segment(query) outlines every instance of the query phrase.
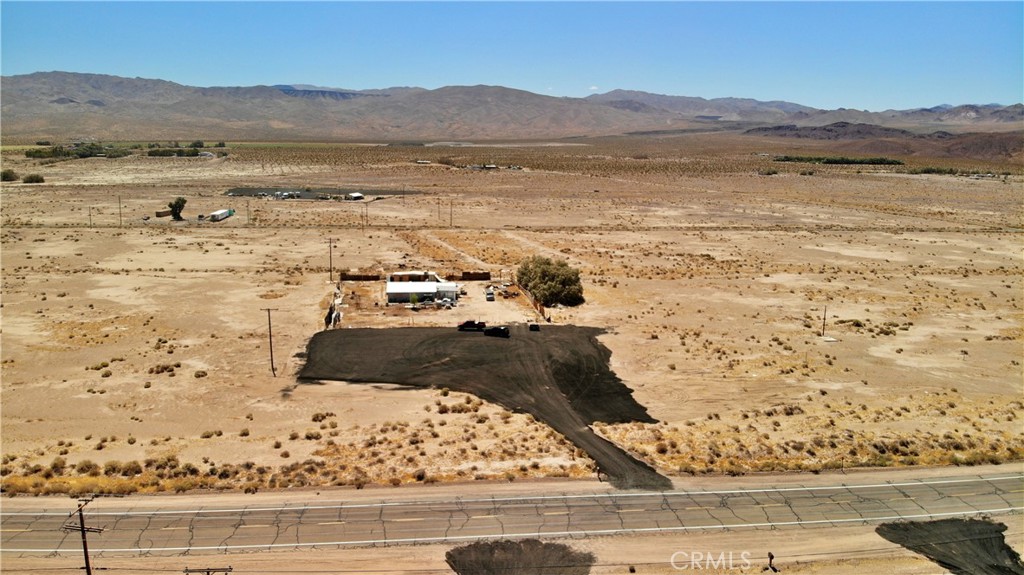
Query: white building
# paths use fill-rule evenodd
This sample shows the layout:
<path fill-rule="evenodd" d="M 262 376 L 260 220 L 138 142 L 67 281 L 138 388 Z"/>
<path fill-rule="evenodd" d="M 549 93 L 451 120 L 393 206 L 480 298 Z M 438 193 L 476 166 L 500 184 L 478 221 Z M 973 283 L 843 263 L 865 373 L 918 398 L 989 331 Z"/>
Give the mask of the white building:
<path fill-rule="evenodd" d="M 420 271 L 394 272 L 387 277 L 386 288 L 387 303 L 408 303 L 414 300 L 419 303 L 430 301 L 440 301 L 447 298 L 452 301 L 457 300 L 459 289 L 457 283 L 445 281 L 434 272 Z"/>

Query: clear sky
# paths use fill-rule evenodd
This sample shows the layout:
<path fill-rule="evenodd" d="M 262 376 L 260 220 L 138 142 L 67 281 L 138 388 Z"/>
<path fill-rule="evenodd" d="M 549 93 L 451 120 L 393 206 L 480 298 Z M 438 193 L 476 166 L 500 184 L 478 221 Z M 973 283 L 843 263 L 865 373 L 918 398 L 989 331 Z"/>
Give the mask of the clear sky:
<path fill-rule="evenodd" d="M 1024 2 L 512 2 L 269 2 L 265 1 L 193 2 L 58 2 L 1 0 L 0 5 L 0 73 L 5 76 L 42 71 L 67 71 L 162 79 L 193 86 L 248 86 L 264 84 L 303 84 L 363 90 L 396 86 L 500 85 L 547 95 L 580 97 L 619 88 L 673 95 L 783 100 L 821 108 L 904 109 L 945 105 L 1024 102 Z"/>

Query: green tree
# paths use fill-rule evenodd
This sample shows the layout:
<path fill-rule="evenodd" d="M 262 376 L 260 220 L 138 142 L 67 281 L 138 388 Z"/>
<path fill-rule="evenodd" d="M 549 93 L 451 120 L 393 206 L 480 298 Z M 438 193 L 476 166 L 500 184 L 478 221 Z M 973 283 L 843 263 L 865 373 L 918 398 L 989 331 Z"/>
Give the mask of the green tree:
<path fill-rule="evenodd" d="M 13 169 L 4 169 L 0 174 L 0 181 L 9 182 L 18 181 L 18 176 Z"/>
<path fill-rule="evenodd" d="M 183 219 L 181 215 L 187 202 L 186 198 L 178 197 L 169 203 L 168 207 L 171 211 L 172 218 L 177 221 L 181 221 Z"/>
<path fill-rule="evenodd" d="M 538 256 L 533 256 L 522 263 L 517 272 L 517 279 L 520 285 L 529 291 L 543 306 L 550 306 L 558 304 L 573 306 L 579 305 L 585 302 L 579 270 L 571 267 L 563 260 L 553 260 L 549 258 Z"/>

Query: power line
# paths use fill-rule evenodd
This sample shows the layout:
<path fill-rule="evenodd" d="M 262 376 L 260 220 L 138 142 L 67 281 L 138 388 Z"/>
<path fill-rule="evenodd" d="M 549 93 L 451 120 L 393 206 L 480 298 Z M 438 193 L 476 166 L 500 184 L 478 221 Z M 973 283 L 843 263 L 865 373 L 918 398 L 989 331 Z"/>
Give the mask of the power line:
<path fill-rule="evenodd" d="M 76 511 L 68 515 L 69 520 L 77 511 L 78 519 L 78 526 L 66 523 L 60 529 L 67 532 L 74 530 L 78 530 L 81 535 L 82 546 L 85 566 L 84 567 L 87 575 L 92 575 L 92 569 L 90 561 L 88 548 L 87 533 L 103 533 L 103 528 L 86 527 L 84 517 L 83 508 L 94 499 L 91 497 L 83 499 L 79 499 L 80 503 Z"/>

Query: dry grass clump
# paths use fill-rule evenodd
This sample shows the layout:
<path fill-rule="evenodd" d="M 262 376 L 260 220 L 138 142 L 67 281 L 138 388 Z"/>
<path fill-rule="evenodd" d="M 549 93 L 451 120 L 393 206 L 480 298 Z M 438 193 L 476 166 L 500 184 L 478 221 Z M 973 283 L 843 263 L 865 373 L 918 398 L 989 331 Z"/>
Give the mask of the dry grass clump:
<path fill-rule="evenodd" d="M 0 473 L 0 489 L 7 495 L 25 494 L 42 495 L 57 494 L 80 495 L 89 493 L 114 494 L 182 492 L 200 489 L 233 489 L 265 484 L 270 472 L 268 468 L 248 462 L 236 465 L 228 464 L 217 465 L 207 460 L 200 465 L 180 462 L 176 456 L 169 455 L 157 458 L 148 458 L 143 461 L 107 461 L 102 466 L 87 459 L 82 460 L 73 466 L 66 464 L 62 458 L 56 458 L 49 466 L 22 464 L 18 470 L 6 464 Z"/>
<path fill-rule="evenodd" d="M 667 474 L 742 474 L 751 472 L 796 471 L 820 472 L 828 469 L 925 465 L 964 465 L 997 464 L 1024 459 L 1024 432 L 1007 428 L 1004 422 L 1017 420 L 1024 410 L 1024 403 L 1016 401 L 1001 406 L 963 398 L 953 401 L 947 396 L 931 396 L 910 404 L 872 409 L 847 402 L 841 405 L 808 403 L 804 405 L 786 404 L 722 417 L 716 412 L 704 418 L 687 422 L 683 429 L 665 424 L 595 424 L 595 430 Z M 911 420 L 924 428 L 904 429 L 902 419 Z"/>
<path fill-rule="evenodd" d="M 326 430 L 293 431 L 289 437 L 292 441 L 306 440 L 314 443 L 313 457 L 279 466 L 215 463 L 206 458 L 200 463 L 181 462 L 174 454 L 138 461 L 107 461 L 101 465 L 85 459 L 73 465 L 58 457 L 50 465 L 30 464 L 14 456 L 6 456 L 0 473 L 0 489 L 5 494 L 84 493 L 141 493 L 178 492 L 200 489 L 252 491 L 299 487 L 390 485 L 448 481 L 513 480 L 524 478 L 594 476 L 595 464 L 562 436 L 528 415 L 514 414 L 467 394 L 439 393 L 442 397 L 429 407 L 437 413 L 417 423 L 399 421 L 363 426 L 355 425 L 344 431 L 345 444 L 335 440 L 341 435 L 333 412 L 316 412 L 311 418 Z M 272 447 L 282 459 L 291 459 L 292 453 L 277 440 Z M 224 435 L 219 429 L 201 433 L 200 438 L 211 439 Z M 117 438 L 101 438 L 101 446 Z"/>
<path fill-rule="evenodd" d="M 437 417 L 429 417 L 414 425 L 407 422 L 386 422 L 366 427 L 354 427 L 346 431 L 346 436 L 359 438 L 344 444 L 330 441 L 314 453 L 324 460 L 333 485 L 379 484 L 396 486 L 406 483 L 470 480 L 511 480 L 528 477 L 579 477 L 593 474 L 593 463 L 563 437 L 526 415 L 513 414 L 467 394 L 442 394 L 443 399 L 425 407 L 429 413 L 436 411 Z"/>

